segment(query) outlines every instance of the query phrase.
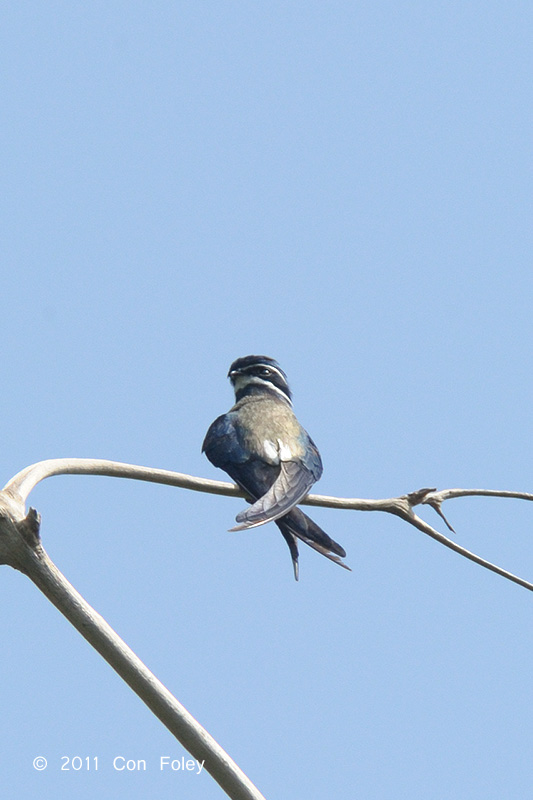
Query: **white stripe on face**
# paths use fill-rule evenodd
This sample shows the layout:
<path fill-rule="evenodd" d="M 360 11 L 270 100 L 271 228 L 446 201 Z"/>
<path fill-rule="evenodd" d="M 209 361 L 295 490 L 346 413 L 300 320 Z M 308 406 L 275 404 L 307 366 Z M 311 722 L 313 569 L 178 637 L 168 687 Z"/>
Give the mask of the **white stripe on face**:
<path fill-rule="evenodd" d="M 243 374 L 237 374 L 233 382 L 235 393 L 236 394 L 243 389 L 250 385 L 256 385 L 264 387 L 274 391 L 287 401 L 292 405 L 291 401 L 287 394 L 268 380 L 260 378 L 259 376 Z"/>

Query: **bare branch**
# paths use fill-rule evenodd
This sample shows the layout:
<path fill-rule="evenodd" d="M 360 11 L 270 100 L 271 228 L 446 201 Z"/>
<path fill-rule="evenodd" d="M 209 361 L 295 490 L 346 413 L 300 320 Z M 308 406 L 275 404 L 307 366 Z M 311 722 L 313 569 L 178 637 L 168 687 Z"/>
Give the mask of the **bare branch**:
<path fill-rule="evenodd" d="M 70 584 L 49 558 L 39 540 L 39 515 L 32 508 L 25 519 L 20 517 L 20 504 L 11 502 L 8 494 L 0 493 L 0 563 L 8 564 L 26 574 L 33 582 L 84 637 L 105 659 L 150 709 L 233 800 L 266 800 L 225 751 L 176 699 L 103 619 Z"/>
<path fill-rule="evenodd" d="M 378 499 L 343 498 L 310 494 L 301 501 L 302 505 L 366 511 L 380 511 L 394 514 L 445 546 L 474 562 L 533 592 L 533 584 L 471 552 L 439 532 L 415 514 L 412 507 L 422 504 L 431 505 L 453 533 L 452 527 L 442 512 L 441 505 L 445 500 L 468 496 L 484 496 L 503 497 L 533 500 L 533 494 L 512 491 L 450 489 L 438 491 L 433 488 L 425 488 L 396 498 Z M 204 479 L 180 473 L 105 460 L 73 458 L 69 459 L 53 459 L 39 462 L 24 469 L 7 483 L 3 490 L 11 499 L 23 505 L 32 489 L 42 480 L 53 475 L 68 474 L 88 474 L 127 478 L 165 484 L 197 491 L 230 496 L 243 497 L 242 491 L 234 485 L 226 482 Z"/>
<path fill-rule="evenodd" d="M 398 514 L 404 519 L 409 522 L 421 531 L 442 544 L 477 564 L 533 592 L 533 583 L 530 582 L 498 566 L 468 550 L 435 529 L 411 511 L 409 517 Z M 447 525 L 451 528 L 445 517 L 441 514 Z"/>
<path fill-rule="evenodd" d="M 533 500 L 533 494 L 529 493 L 500 490 L 464 489 L 455 488 L 440 491 L 434 490 L 427 494 L 421 502 L 433 505 L 442 503 L 446 500 L 460 497 L 477 496 L 498 497 L 516 499 Z"/>
<path fill-rule="evenodd" d="M 391 498 L 383 500 L 367 500 L 326 497 L 311 495 L 301 502 L 310 505 L 366 511 L 384 511 L 398 516 L 438 542 L 468 559 L 533 592 L 533 583 L 526 580 L 498 566 L 470 551 L 436 530 L 414 513 L 413 507 L 420 504 L 430 504 L 444 520 L 449 528 L 454 532 L 440 508 L 440 503 L 444 500 L 462 496 L 479 495 L 506 497 L 513 497 L 522 499 L 533 500 L 533 495 L 524 493 L 488 490 L 470 490 L 452 489 L 439 492 L 433 489 L 423 489 L 397 498 Z"/>
<path fill-rule="evenodd" d="M 31 491 L 41 481 L 51 476 L 70 474 L 79 474 L 127 478 L 169 485 L 197 491 L 224 495 L 243 496 L 242 492 L 233 485 L 226 482 L 199 478 L 193 476 L 165 470 L 134 465 L 102 459 L 68 458 L 60 458 L 41 461 L 22 470 L 7 483 L 3 490 L 11 496 L 25 503 Z"/>

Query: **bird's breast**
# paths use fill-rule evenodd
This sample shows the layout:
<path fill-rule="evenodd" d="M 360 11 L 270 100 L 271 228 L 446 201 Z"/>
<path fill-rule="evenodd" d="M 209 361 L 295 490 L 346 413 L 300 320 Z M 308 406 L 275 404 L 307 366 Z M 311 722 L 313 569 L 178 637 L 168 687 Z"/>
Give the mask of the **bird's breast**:
<path fill-rule="evenodd" d="M 244 446 L 252 455 L 260 458 L 272 464 L 278 464 L 283 461 L 300 459 L 303 455 L 303 447 L 300 441 L 301 428 L 292 410 L 284 403 L 277 402 L 268 398 L 250 398 L 247 402 L 241 401 L 235 408 L 237 422 Z"/>

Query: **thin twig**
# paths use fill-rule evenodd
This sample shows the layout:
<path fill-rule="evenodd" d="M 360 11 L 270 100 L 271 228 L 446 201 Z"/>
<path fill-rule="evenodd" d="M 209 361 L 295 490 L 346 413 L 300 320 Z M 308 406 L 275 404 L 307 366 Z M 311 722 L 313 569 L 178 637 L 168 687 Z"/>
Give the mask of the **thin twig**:
<path fill-rule="evenodd" d="M 426 495 L 421 502 L 432 505 L 436 503 L 441 503 L 449 499 L 471 496 L 480 496 L 495 497 L 515 499 L 533 500 L 533 494 L 529 493 L 501 490 L 465 489 L 454 488 L 440 491 L 433 490 Z"/>

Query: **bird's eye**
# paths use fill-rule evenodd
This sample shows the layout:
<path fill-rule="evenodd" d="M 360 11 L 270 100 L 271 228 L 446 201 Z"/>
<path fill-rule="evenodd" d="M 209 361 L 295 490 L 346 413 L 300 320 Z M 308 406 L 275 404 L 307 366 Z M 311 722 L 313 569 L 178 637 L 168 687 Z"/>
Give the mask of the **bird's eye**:
<path fill-rule="evenodd" d="M 262 376 L 267 377 L 271 375 L 271 370 L 267 368 L 262 368 L 264 369 L 261 369 L 260 373 Z"/>

